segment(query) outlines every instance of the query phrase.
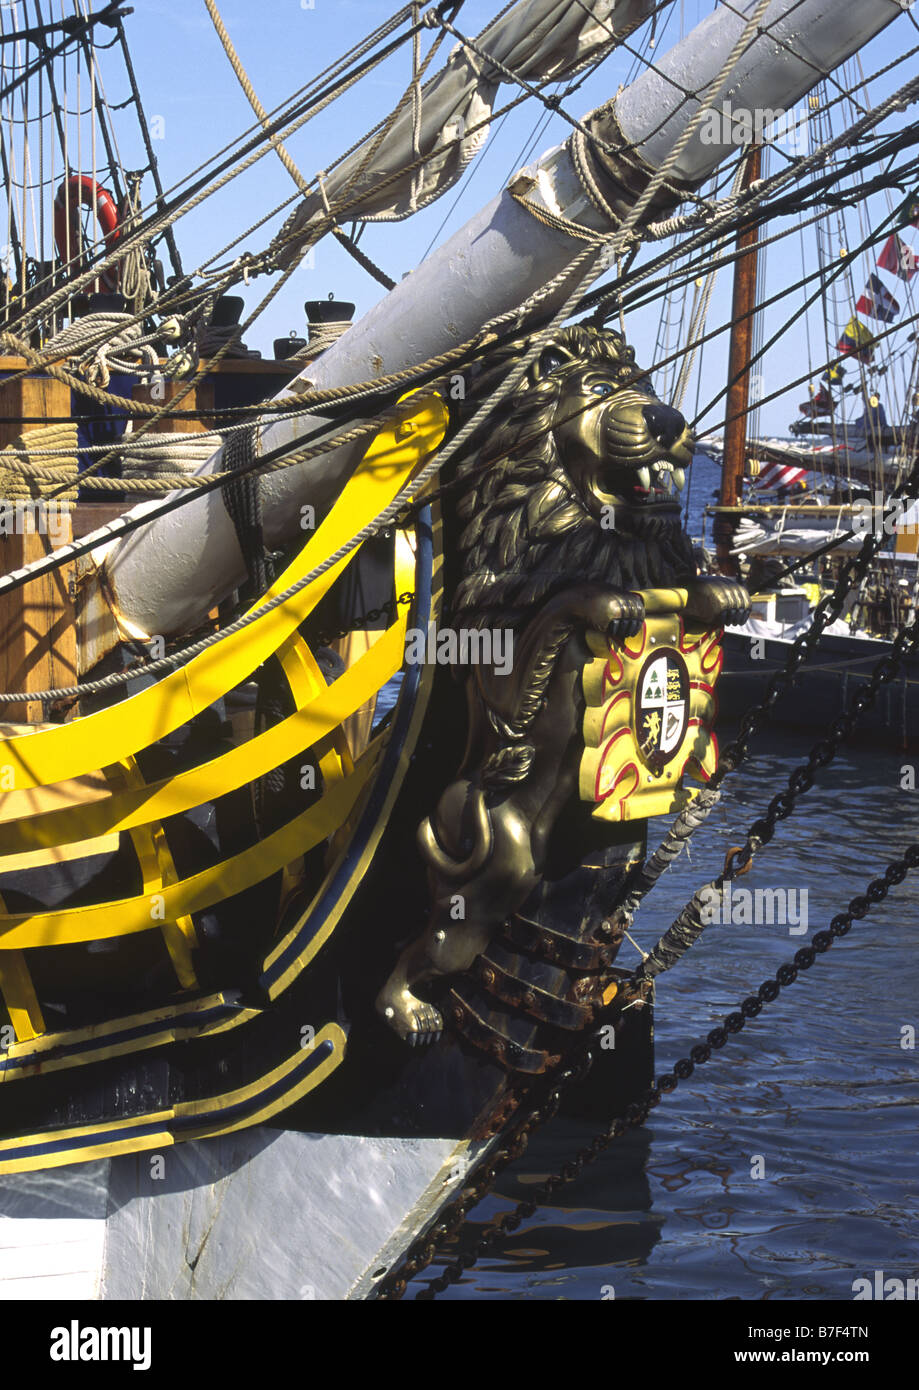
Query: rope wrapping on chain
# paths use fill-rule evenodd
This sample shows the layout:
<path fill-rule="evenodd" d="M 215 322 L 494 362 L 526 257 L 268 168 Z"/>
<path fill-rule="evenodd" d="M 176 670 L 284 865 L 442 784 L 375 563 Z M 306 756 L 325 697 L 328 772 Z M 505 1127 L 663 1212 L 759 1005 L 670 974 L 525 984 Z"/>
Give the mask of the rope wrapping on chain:
<path fill-rule="evenodd" d="M 645 980 L 650 981 L 673 966 L 698 939 L 711 918 L 714 902 L 723 896 L 725 882 L 714 881 L 699 888 L 655 947 L 643 959 L 634 973 L 631 984 L 637 987 Z"/>
<path fill-rule="evenodd" d="M 708 786 L 701 790 L 696 800 L 683 809 L 659 846 L 638 872 L 635 883 L 621 906 L 613 916 L 614 922 L 619 913 L 630 921 L 641 900 L 654 886 L 662 874 L 679 856 L 691 837 L 706 820 L 721 799 L 721 789 Z"/>

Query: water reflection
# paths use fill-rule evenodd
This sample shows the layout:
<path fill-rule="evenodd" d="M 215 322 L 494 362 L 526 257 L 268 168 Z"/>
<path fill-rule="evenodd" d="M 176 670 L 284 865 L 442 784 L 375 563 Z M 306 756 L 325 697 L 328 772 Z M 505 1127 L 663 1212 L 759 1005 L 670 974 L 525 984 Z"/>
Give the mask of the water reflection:
<path fill-rule="evenodd" d="M 852 1299 L 852 1281 L 877 1269 L 905 1279 L 919 1274 L 919 1193 L 914 1174 L 919 1124 L 919 1050 L 902 1045 L 919 1025 L 919 874 L 912 875 L 740 1035 L 656 1110 L 647 1129 L 622 1139 L 443 1297 L 526 1299 Z M 868 748 L 842 755 L 801 802 L 800 812 L 779 825 L 773 844 L 744 883 L 809 890 L 807 934 L 791 935 L 786 925 L 716 925 L 659 986 L 656 1025 L 658 1069 L 666 1068 L 818 930 L 911 842 L 919 838 L 919 794 L 900 790 L 901 755 Z M 693 853 L 668 872 L 640 915 L 635 935 L 647 950 L 695 888 L 715 875 L 727 850 L 782 784 L 809 746 L 807 740 L 770 736 L 770 752 L 758 755 L 715 813 Z M 530 1151 L 475 1214 L 479 1223 L 511 1207 L 593 1135 L 593 1126 L 560 1119 L 533 1140 Z"/>

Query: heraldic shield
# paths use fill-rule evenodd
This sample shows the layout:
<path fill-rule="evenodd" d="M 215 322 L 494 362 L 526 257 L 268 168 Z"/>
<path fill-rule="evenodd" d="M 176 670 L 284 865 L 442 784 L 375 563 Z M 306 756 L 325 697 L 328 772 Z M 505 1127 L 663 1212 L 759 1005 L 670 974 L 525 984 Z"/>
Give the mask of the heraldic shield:
<path fill-rule="evenodd" d="M 721 630 L 703 630 L 686 618 L 684 611 L 688 595 L 684 588 L 641 591 L 647 617 L 639 634 L 623 642 L 611 643 L 599 634 L 588 632 L 587 641 L 594 658 L 583 670 L 583 688 L 586 707 L 583 729 L 585 746 L 580 765 L 580 794 L 583 800 L 595 803 L 594 818 L 616 822 L 677 812 L 690 803 L 698 791 L 683 786 L 685 775 L 707 782 L 717 765 L 718 747 L 712 728 L 717 709 L 715 685 L 722 663 Z"/>

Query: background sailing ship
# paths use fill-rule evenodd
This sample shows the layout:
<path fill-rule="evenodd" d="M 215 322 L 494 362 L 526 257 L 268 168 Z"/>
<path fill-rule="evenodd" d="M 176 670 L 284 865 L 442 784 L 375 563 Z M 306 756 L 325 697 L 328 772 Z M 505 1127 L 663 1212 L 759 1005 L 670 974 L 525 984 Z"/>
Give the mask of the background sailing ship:
<path fill-rule="evenodd" d="M 94 1229 L 79 1267 L 39 1271 L 109 1296 L 291 1297 L 305 1257 L 320 1297 L 398 1292 L 399 1259 L 462 1187 L 473 1159 L 492 1158 L 584 1029 L 617 1028 L 615 1056 L 595 1050 L 590 1077 L 568 1076 L 564 1106 L 577 1121 L 622 1126 L 651 1079 L 647 988 L 673 940 L 636 969 L 614 963 L 637 880 L 647 818 L 687 809 L 661 741 L 632 814 L 591 821 L 582 857 L 543 882 L 471 970 L 455 971 L 405 1044 L 373 1004 L 428 910 L 418 822 L 446 882 L 450 857 L 430 818 L 457 768 L 464 715 L 437 673 L 404 662 L 404 633 L 437 621 L 443 588 L 458 585 L 450 492 L 469 484 L 468 459 L 450 473 L 465 423 L 483 420 L 523 370 L 556 380 L 602 357 L 610 395 L 633 391 L 640 452 L 628 504 L 694 505 L 681 407 L 704 436 L 726 423 L 722 473 L 734 484 L 752 459 L 769 467 L 756 416 L 827 374 L 807 418 L 840 396 L 840 362 L 864 404 L 865 481 L 909 487 L 916 383 L 909 278 L 892 354 L 869 355 L 855 307 L 842 308 L 865 278 L 893 248 L 902 266 L 914 191 L 910 9 L 890 0 L 718 5 L 709 17 L 634 0 L 572 5 L 520 0 L 474 35 L 464 6 L 406 7 L 274 108 L 258 93 L 213 2 L 208 15 L 255 119 L 193 174 L 164 178 L 156 163 L 157 129 L 142 104 L 118 4 L 10 7 L 2 35 L 0 153 L 7 187 L 4 331 L 5 689 L 2 992 L 12 1034 L 2 1058 L 10 1099 L 0 1152 L 9 1215 L 54 1221 L 42 1204 L 60 1166 L 74 1207 Z M 506 108 L 530 104 L 537 118 L 501 192 L 405 276 L 403 229 L 475 175 Z M 793 329 L 799 360 L 772 385 L 748 248 L 816 229 L 818 256 L 802 263 L 800 284 L 779 283 L 772 312 Z M 353 304 L 309 293 L 309 327 L 287 305 L 269 351 L 261 327 L 316 245 L 333 240 L 379 302 L 349 327 Z M 709 590 L 728 596 L 693 637 L 688 584 L 674 613 L 655 597 L 671 579 L 641 585 L 649 639 L 679 646 L 697 693 L 711 673 L 711 635 L 744 607 L 730 582 Z M 396 105 L 350 150 L 340 139 L 317 164 L 299 132 L 367 75 L 399 71 Z M 256 168 L 285 181 L 270 200 L 222 222 L 192 272 L 181 221 Z M 287 1192 L 289 1260 L 267 1272 L 252 1234 Z M 665 667 L 657 700 L 682 737 L 690 692 Z M 503 715 L 506 764 L 527 776 L 550 736 L 513 748 L 514 722 Z M 181 1177 L 161 1190 L 143 1164 L 176 1144 Z M 752 543 L 732 530 L 709 559 L 722 575 Z M 863 608 L 869 584 L 894 571 L 878 550 L 858 580 Z M 885 633 L 911 625 L 916 591 L 892 606 Z M 614 100 L 606 61 L 625 52 L 633 68 Z M 755 134 L 729 111 L 783 109 Z M 771 836 L 726 849 L 738 873 Z M 873 71 L 871 39 L 908 35 Z M 583 874 L 602 860 L 606 898 L 598 904 Z M 609 338 L 589 357 L 592 333 L 623 329 L 635 353 Z M 826 590 L 839 576 L 833 559 L 808 576 Z M 686 895 L 667 894 L 661 931 L 679 914 Z M 558 338 L 564 318 L 591 325 L 580 337 Z M 802 354 L 800 324 L 824 325 Z M 852 487 L 851 451 L 832 485 Z M 380 1197 L 371 1221 L 359 1198 L 369 1187 Z M 693 710 L 701 739 L 710 718 L 704 699 Z M 873 309 L 894 310 L 866 277 Z M 710 776 L 710 748 L 698 747 L 695 766 Z M 309 1142 L 311 1193 L 298 1184 Z M 710 346 L 731 347 L 725 372 Z"/>

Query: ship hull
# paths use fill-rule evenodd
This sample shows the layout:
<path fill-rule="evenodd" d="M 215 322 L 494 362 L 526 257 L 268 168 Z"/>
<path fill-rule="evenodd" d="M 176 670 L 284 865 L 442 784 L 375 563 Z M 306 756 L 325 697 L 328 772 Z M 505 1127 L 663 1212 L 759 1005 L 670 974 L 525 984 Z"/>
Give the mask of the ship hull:
<path fill-rule="evenodd" d="M 890 653 L 890 644 L 881 640 L 843 635 L 824 635 L 811 660 L 796 673 L 772 709 L 772 725 L 824 734 L 831 723 L 846 711 L 856 691 L 866 686 L 876 663 Z M 760 702 L 773 676 L 783 668 L 793 641 L 789 638 L 774 637 L 752 638 L 746 634 L 727 631 L 723 639 L 724 665 L 718 687 L 720 726 L 738 722 L 750 707 Z M 919 743 L 919 657 L 911 656 L 902 661 L 897 677 L 879 690 L 875 703 L 859 717 L 856 736 L 879 741 L 899 750 Z"/>

